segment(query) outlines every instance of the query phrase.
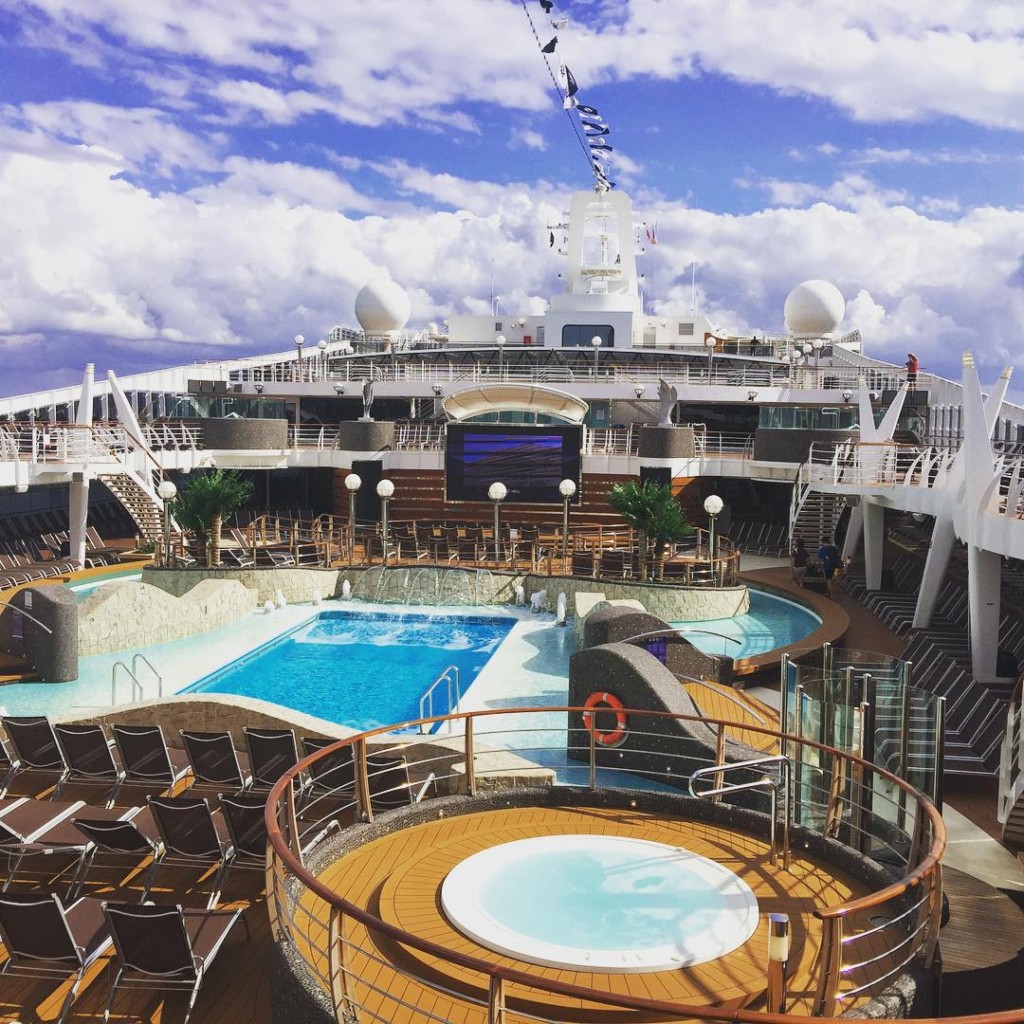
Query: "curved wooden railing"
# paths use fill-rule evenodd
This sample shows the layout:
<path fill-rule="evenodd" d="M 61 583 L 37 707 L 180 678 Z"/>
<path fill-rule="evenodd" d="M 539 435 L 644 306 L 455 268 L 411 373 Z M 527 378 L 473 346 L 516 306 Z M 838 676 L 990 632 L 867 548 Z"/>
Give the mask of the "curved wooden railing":
<path fill-rule="evenodd" d="M 586 1000 L 590 1005 L 700 1020 L 774 1024 L 796 1021 L 798 1016 L 631 997 L 570 984 L 449 949 L 389 923 L 325 885 L 306 864 L 331 860 L 323 845 L 334 823 L 374 819 L 367 749 L 394 757 L 416 751 L 418 760 L 408 762 L 412 779 L 432 776 L 440 793 L 471 795 L 516 784 L 538 785 L 534 772 L 548 770 L 558 786 L 635 792 L 636 777 L 613 764 L 628 763 L 628 754 L 656 751 L 666 765 L 662 779 L 679 793 L 697 767 L 719 765 L 729 722 L 661 712 L 628 710 L 629 734 L 611 761 L 581 724 L 582 708 L 531 708 L 465 713 L 406 724 L 411 727 L 447 727 L 441 743 L 421 736 L 412 748 L 385 727 L 347 739 L 303 760 L 276 784 L 268 802 L 267 891 L 274 936 L 305 964 L 309 976 L 331 1000 L 338 1021 L 392 1020 L 397 1012 L 415 1020 L 471 1020 L 496 1024 L 528 1019 L 505 1001 L 525 988 L 555 996 Z M 941 915 L 941 859 L 947 838 L 940 814 L 928 799 L 902 780 L 851 753 L 751 725 L 745 727 L 801 752 L 791 766 L 798 773 L 819 763 L 837 766 L 820 786 L 793 786 L 803 803 L 798 817 L 821 835 L 888 867 L 894 881 L 863 897 L 814 911 L 823 943 L 812 969 L 813 1013 L 833 1017 L 881 992 L 916 959 L 931 966 Z M 322 794 L 296 811 L 296 790 L 317 761 L 348 747 L 352 747 L 355 789 Z M 447 987 L 433 976 L 413 974 L 383 953 L 382 937 L 480 977 L 480 985 Z M 673 749 L 664 727 L 668 719 L 691 724 L 709 737 L 706 759 L 694 756 L 692 739 Z M 1020 1016 L 999 1014 L 977 1019 L 977 1024 L 1008 1024 Z M 449 1016 L 433 1005 L 439 993 L 453 1008 Z M 535 997 L 529 1020 L 557 1020 L 538 1011 Z M 381 980 L 380 971 L 392 977 L 400 996 Z M 786 815 L 793 814 L 789 793 L 781 802 Z M 430 1012 L 418 1002 L 420 996 L 432 1004 Z M 643 775 L 656 774 L 647 760 Z"/>

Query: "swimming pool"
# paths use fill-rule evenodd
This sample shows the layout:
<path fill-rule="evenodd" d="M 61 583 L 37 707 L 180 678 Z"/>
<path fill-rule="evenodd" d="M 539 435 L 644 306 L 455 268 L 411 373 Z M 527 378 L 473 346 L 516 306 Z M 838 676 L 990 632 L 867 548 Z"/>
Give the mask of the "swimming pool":
<path fill-rule="evenodd" d="M 297 710 L 359 731 L 420 717 L 420 696 L 450 666 L 457 666 L 463 694 L 487 663 L 516 622 L 513 616 L 347 611 L 326 611 L 187 688 L 184 692 L 229 693 L 280 703 Z M 435 715 L 448 712 L 447 693 L 443 686 L 433 707 Z"/>
<path fill-rule="evenodd" d="M 724 654 L 736 659 L 748 657 L 800 642 L 821 625 L 821 619 L 804 606 L 786 598 L 750 587 L 750 604 L 748 613 L 731 618 L 716 619 L 699 622 L 670 622 L 672 628 L 683 628 L 685 638 L 704 653 L 718 655 Z"/>
<path fill-rule="evenodd" d="M 142 578 L 142 572 L 137 570 L 125 570 L 120 572 L 108 574 L 98 578 L 75 584 L 65 584 L 75 595 L 76 601 L 81 602 L 102 588 L 114 583 L 139 582 Z"/>

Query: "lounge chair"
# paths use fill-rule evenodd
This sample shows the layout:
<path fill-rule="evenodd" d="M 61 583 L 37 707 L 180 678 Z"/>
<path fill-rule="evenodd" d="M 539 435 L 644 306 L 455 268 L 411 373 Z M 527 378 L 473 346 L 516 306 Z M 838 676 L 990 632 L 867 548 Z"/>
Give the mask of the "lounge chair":
<path fill-rule="evenodd" d="M 571 575 L 575 577 L 582 577 L 593 578 L 595 574 L 595 553 L 591 550 L 582 549 L 572 550 L 571 559 Z"/>
<path fill-rule="evenodd" d="M 59 795 L 60 790 L 67 782 L 79 780 L 86 781 L 109 782 L 111 787 L 108 806 L 112 806 L 125 774 L 114 761 L 111 746 L 101 726 L 93 724 L 57 724 L 53 729 L 66 766 L 66 770 L 55 795 Z"/>
<path fill-rule="evenodd" d="M 219 900 L 222 879 L 232 853 L 230 839 L 220 817 L 215 818 L 206 799 L 202 797 L 149 797 L 148 802 L 161 837 L 163 851 L 159 858 L 159 865 L 217 867 L 217 872 L 212 883 L 212 891 L 207 906 L 213 909 Z"/>
<path fill-rule="evenodd" d="M 392 758 L 380 755 L 368 755 L 366 759 L 368 786 L 373 810 L 405 807 L 420 802 L 434 783 L 434 773 L 430 774 L 425 781 L 414 786 L 410 781 L 407 763 L 404 758 Z"/>
<path fill-rule="evenodd" d="M 243 767 L 235 750 L 231 732 L 201 732 L 180 730 L 180 735 L 191 765 L 195 781 L 192 786 L 212 786 L 224 789 L 244 790 L 250 786 L 252 781 L 247 764 Z"/>
<path fill-rule="evenodd" d="M 231 867 L 236 866 L 264 871 L 266 867 L 266 853 L 268 838 L 265 813 L 266 807 L 265 797 L 250 793 L 232 795 L 220 794 L 219 799 L 232 844 Z"/>
<path fill-rule="evenodd" d="M 8 956 L 0 971 L 3 976 L 17 976 L 63 982 L 72 974 L 74 978 L 56 1021 L 62 1022 L 72 1004 L 87 970 L 112 943 L 100 901 L 81 899 L 66 909 L 55 893 L 5 894 L 0 895 L 0 934 Z"/>
<path fill-rule="evenodd" d="M 71 818 L 71 824 L 82 833 L 92 844 L 82 860 L 79 870 L 77 884 L 72 889 L 74 896 L 79 894 L 91 868 L 97 858 L 128 861 L 135 868 L 152 857 L 150 867 L 144 880 L 141 899 L 145 900 L 159 866 L 159 857 L 162 852 L 160 836 L 151 812 L 148 808 L 134 809 L 130 817 L 122 817 L 116 820 L 90 816 L 88 808 L 83 808 L 81 816 L 77 815 Z"/>
<path fill-rule="evenodd" d="M 105 1012 L 105 1021 L 109 1019 L 119 988 L 188 991 L 189 1001 L 182 1024 L 187 1024 L 195 1004 L 203 979 L 233 926 L 241 918 L 248 934 L 248 925 L 241 911 L 203 911 L 185 910 L 178 906 L 135 905 L 104 902 L 102 908 L 115 948 L 116 970 Z"/>
<path fill-rule="evenodd" d="M 252 780 L 251 789 L 263 791 L 269 791 L 287 770 L 293 767 L 299 761 L 294 732 L 290 729 L 264 729 L 244 727 L 243 731 L 251 769 Z"/>
<path fill-rule="evenodd" d="M 221 554 L 222 562 L 226 567 L 235 568 L 251 568 L 255 566 L 256 562 L 251 556 L 232 549 L 222 549 Z"/>
<path fill-rule="evenodd" d="M 35 771 L 54 776 L 53 782 L 59 786 L 67 769 L 51 725 L 45 716 L 4 716 L 0 721 L 9 739 L 15 755 L 12 779 L 21 773 Z"/>
<path fill-rule="evenodd" d="M 170 792 L 192 769 L 185 751 L 168 748 L 161 729 L 158 725 L 146 726 L 114 725 L 111 729 L 124 771 L 123 787 L 136 786 L 152 789 L 159 786 L 160 792 Z"/>
<path fill-rule="evenodd" d="M 319 758 L 310 764 L 309 769 L 310 782 L 306 793 L 311 796 L 321 795 L 341 796 L 350 798 L 354 797 L 355 792 L 353 758 L 353 747 L 349 743 L 335 751 Z M 304 737 L 302 742 L 304 757 L 333 745 L 339 741 L 331 739 Z"/>

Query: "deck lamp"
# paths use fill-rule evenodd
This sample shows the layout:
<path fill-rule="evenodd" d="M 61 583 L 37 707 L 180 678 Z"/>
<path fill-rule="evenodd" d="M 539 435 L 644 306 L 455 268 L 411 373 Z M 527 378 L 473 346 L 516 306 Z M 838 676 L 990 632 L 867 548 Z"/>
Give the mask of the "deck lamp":
<path fill-rule="evenodd" d="M 708 379 L 710 384 L 712 376 L 714 351 L 717 339 L 712 334 L 705 335 L 704 344 L 708 352 Z"/>
<path fill-rule="evenodd" d="M 177 493 L 177 486 L 170 479 L 163 479 L 158 486 L 157 493 L 164 504 L 164 566 L 170 565 L 171 561 L 170 516 L 170 503 L 175 497 Z"/>
<path fill-rule="evenodd" d="M 344 479 L 344 485 L 349 494 L 349 516 L 350 544 L 350 562 L 354 552 L 356 521 L 356 496 L 362 482 L 360 477 L 354 473 L 349 473 Z"/>
<path fill-rule="evenodd" d="M 334 384 L 334 390 L 337 395 L 343 395 L 345 392 L 345 386 L 341 384 Z"/>
<path fill-rule="evenodd" d="M 502 482 L 493 482 L 487 491 L 489 499 L 494 503 L 494 544 L 495 564 L 500 563 L 500 503 L 507 497 L 507 488 Z"/>
<path fill-rule="evenodd" d="M 558 488 L 563 500 L 562 548 L 562 554 L 563 564 L 567 557 L 569 514 L 569 509 L 570 501 L 577 489 L 576 484 L 572 479 L 563 479 L 560 483 Z"/>
<path fill-rule="evenodd" d="M 747 391 L 747 400 L 753 402 L 757 397 L 758 393 L 756 389 L 751 389 Z"/>
<path fill-rule="evenodd" d="M 261 382 L 254 385 L 254 389 L 257 394 L 262 394 L 264 390 L 264 386 Z"/>
<path fill-rule="evenodd" d="M 440 397 L 443 391 L 442 385 L 438 383 L 432 384 L 432 388 L 434 395 Z"/>
<path fill-rule="evenodd" d="M 382 514 L 382 530 L 383 564 L 387 565 L 388 557 L 388 543 L 389 535 L 388 512 L 388 503 L 394 492 L 395 486 L 391 480 L 384 478 L 377 483 L 376 492 L 381 500 Z"/>
<path fill-rule="evenodd" d="M 328 342 L 324 339 L 320 339 L 317 345 L 319 356 L 321 375 L 322 377 L 326 377 L 327 357 Z"/>
<path fill-rule="evenodd" d="M 499 380 L 503 379 L 503 371 L 504 367 L 503 358 L 503 353 L 507 340 L 503 334 L 499 334 L 496 338 L 495 341 L 498 351 L 498 372 Z"/>
<path fill-rule="evenodd" d="M 303 335 L 299 334 L 294 337 L 294 343 L 296 347 L 296 380 L 302 380 L 302 350 L 305 340 Z"/>
<path fill-rule="evenodd" d="M 849 390 L 845 390 L 841 393 L 845 404 L 850 404 L 852 397 L 852 392 Z"/>
<path fill-rule="evenodd" d="M 596 335 L 591 338 L 591 343 L 594 353 L 594 366 L 593 371 L 595 380 L 597 379 L 599 368 L 599 353 L 602 342 L 602 338 Z"/>
<path fill-rule="evenodd" d="M 790 924 L 788 915 L 777 913 L 768 914 L 768 946 L 767 1011 L 771 1013 L 785 1013 L 786 990 L 786 968 L 790 953 Z"/>
<path fill-rule="evenodd" d="M 638 400 L 642 398 L 645 391 L 645 387 L 639 384 L 634 387 L 635 396 Z"/>
<path fill-rule="evenodd" d="M 712 565 L 713 580 L 716 576 L 715 567 L 716 545 L 716 518 L 722 511 L 724 507 L 724 502 L 718 495 L 712 494 L 705 499 L 703 505 L 705 511 L 709 517 L 709 554 Z"/>

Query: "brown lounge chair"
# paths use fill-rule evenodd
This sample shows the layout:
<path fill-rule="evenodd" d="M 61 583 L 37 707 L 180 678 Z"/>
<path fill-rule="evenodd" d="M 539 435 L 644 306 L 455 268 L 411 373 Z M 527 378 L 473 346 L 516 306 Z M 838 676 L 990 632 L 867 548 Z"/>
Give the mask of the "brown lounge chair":
<path fill-rule="evenodd" d="M 202 732 L 179 730 L 183 746 L 191 764 L 194 778 L 193 787 L 215 787 L 219 790 L 229 789 L 242 790 L 249 788 L 253 780 L 248 769 L 248 759 L 241 760 L 234 748 L 231 732 Z"/>
<path fill-rule="evenodd" d="M 169 793 L 191 770 L 185 751 L 168 748 L 161 729 L 158 725 L 146 726 L 115 725 L 111 728 L 124 771 L 123 787 L 135 786 Z"/>
<path fill-rule="evenodd" d="M 0 721 L 8 737 L 15 756 L 11 780 L 25 772 L 38 772 L 45 776 L 50 776 L 55 785 L 59 786 L 65 776 L 67 769 L 51 725 L 45 716 L 4 716 Z"/>
<path fill-rule="evenodd" d="M 103 902 L 102 907 L 114 943 L 116 970 L 105 1012 L 104 1020 L 109 1020 L 118 990 L 124 988 L 188 992 L 189 1000 L 182 1024 L 187 1024 L 206 974 L 233 926 L 241 918 L 249 938 L 248 924 L 240 911 L 185 910 L 179 906 L 134 905 Z"/>
<path fill-rule="evenodd" d="M 8 957 L 0 970 L 3 976 L 17 976 L 63 982 L 71 975 L 75 975 L 56 1022 L 62 1024 L 87 970 L 110 945 L 111 940 L 100 902 L 84 898 L 65 909 L 58 896 L 52 893 L 11 894 L 0 894 L 0 934 Z"/>

